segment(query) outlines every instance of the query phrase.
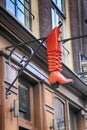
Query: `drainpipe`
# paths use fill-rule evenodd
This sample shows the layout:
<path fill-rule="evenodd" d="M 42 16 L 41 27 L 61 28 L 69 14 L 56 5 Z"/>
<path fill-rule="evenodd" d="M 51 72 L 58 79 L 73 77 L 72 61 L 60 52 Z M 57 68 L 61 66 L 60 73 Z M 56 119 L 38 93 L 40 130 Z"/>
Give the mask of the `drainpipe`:
<path fill-rule="evenodd" d="M 78 0 L 78 10 L 79 14 L 78 12 L 79 20 L 79 24 L 80 36 L 82 35 L 82 24 L 81 11 L 82 13 L 81 8 L 81 0 Z M 80 39 L 81 47 L 81 52 L 83 52 L 83 44 L 82 39 Z"/>

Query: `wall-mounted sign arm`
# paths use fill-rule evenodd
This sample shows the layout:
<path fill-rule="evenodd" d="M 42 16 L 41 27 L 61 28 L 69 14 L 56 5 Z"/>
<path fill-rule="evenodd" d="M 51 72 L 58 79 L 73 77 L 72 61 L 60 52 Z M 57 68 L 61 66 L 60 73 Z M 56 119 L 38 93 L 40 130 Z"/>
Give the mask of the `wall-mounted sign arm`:
<path fill-rule="evenodd" d="M 87 35 L 81 35 L 83 36 L 78 36 L 70 38 L 65 39 L 61 41 L 62 43 L 63 44 L 64 44 L 69 41 L 72 40 L 74 40 L 82 38 L 87 38 Z"/>
<path fill-rule="evenodd" d="M 39 42 L 39 41 L 47 38 L 45 37 L 37 39 L 30 41 L 28 41 L 20 43 L 19 44 L 15 43 L 15 45 L 12 45 L 5 48 L 6 50 L 14 47 L 17 45 L 17 47 L 30 44 L 31 43 L 35 42 Z"/>
<path fill-rule="evenodd" d="M 24 65 L 20 70 L 18 74 L 11 84 L 10 85 L 6 92 L 6 95 L 10 94 L 9 93 L 9 92 L 13 86 L 16 81 L 20 76 L 25 69 L 28 64 L 36 54 L 39 50 L 40 48 L 43 44 L 46 39 L 47 38 L 43 38 L 42 42 L 40 41 L 39 40 L 39 44 L 35 51 L 31 54 L 28 60 L 26 61 Z"/>
<path fill-rule="evenodd" d="M 4 49 L 8 50 L 12 48 L 12 50 L 11 50 L 8 58 L 8 62 L 10 65 L 10 60 L 12 55 L 15 50 L 21 46 L 26 46 L 26 45 L 30 47 L 28 47 L 31 52 L 32 55 L 32 51 L 33 49 L 28 45 L 31 43 L 37 42 L 41 40 L 46 39 L 46 37 L 43 38 L 41 38 L 30 41 L 24 42 L 10 46 L 9 46 Z"/>

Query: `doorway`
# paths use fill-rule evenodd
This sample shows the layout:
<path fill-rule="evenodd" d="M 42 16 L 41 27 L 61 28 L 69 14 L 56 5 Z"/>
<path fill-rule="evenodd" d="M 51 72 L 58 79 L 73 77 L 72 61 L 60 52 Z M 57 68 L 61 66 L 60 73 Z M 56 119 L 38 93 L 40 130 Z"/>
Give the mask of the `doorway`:
<path fill-rule="evenodd" d="M 30 130 L 22 127 L 19 127 L 19 130 Z"/>

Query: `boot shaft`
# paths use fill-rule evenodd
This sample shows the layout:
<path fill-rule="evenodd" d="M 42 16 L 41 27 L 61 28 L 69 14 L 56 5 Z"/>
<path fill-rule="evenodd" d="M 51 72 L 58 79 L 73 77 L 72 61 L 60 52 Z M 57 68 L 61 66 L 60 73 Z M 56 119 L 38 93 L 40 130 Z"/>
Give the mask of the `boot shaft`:
<path fill-rule="evenodd" d="M 62 71 L 62 53 L 61 44 L 58 40 L 58 39 L 60 35 L 60 28 L 56 27 L 56 29 L 55 27 L 47 37 L 47 47 L 48 61 L 48 68 L 50 72 L 52 71 L 59 70 L 57 71 Z"/>
<path fill-rule="evenodd" d="M 59 27 L 55 27 L 47 37 L 47 52 L 49 52 L 53 51 L 51 52 L 56 51 L 61 51 L 61 43 L 59 42 L 60 32 L 61 34 L 60 29 Z"/>

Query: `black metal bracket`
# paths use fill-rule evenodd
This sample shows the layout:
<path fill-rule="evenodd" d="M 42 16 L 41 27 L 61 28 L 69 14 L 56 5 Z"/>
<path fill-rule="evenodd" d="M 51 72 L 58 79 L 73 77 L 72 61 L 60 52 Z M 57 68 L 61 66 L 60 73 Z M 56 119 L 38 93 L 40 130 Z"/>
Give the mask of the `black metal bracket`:
<path fill-rule="evenodd" d="M 11 49 L 8 60 L 8 61 L 10 65 L 10 60 L 12 55 L 16 49 L 20 46 L 27 46 L 29 48 L 30 52 L 31 52 L 29 57 L 28 57 L 26 61 L 23 59 L 26 57 L 24 56 L 23 56 L 21 61 L 20 62 L 22 63 L 24 61 L 24 64 L 21 68 L 18 74 L 11 84 L 10 85 L 8 89 L 6 89 L 6 95 L 9 95 L 9 92 L 11 92 L 11 89 L 16 81 L 20 76 L 25 69 L 26 67 L 32 59 L 36 54 L 40 48 L 43 44 L 46 39 L 46 37 L 38 39 L 37 39 L 30 41 L 25 42 L 17 44 L 16 44 L 13 46 L 6 47 L 6 51 L 7 50 Z M 79 36 L 66 39 L 65 39 L 59 42 L 63 42 L 61 43 L 63 44 L 71 40 L 73 40 L 87 37 L 87 35 L 82 35 L 84 36 Z M 34 42 L 38 42 L 39 44 L 35 51 L 29 46 L 29 43 L 33 43 Z M 60 86 L 59 85 L 58 83 L 54 84 L 52 86 L 53 90 L 54 89 Z M 59 27 L 63 26 L 62 25 L 61 21 L 59 24 Z"/>
<path fill-rule="evenodd" d="M 65 39 L 64 38 L 61 42 L 63 43 L 61 44 L 64 44 L 69 41 L 72 40 L 80 39 L 83 38 L 87 38 L 87 35 L 83 35 L 79 36 L 73 37 Z"/>
<path fill-rule="evenodd" d="M 6 95 L 9 95 L 9 92 L 11 92 L 11 89 L 16 81 L 20 76 L 25 69 L 26 67 L 29 63 L 39 50 L 41 46 L 42 46 L 46 39 L 46 36 L 45 38 L 37 39 L 36 39 L 32 41 L 20 43 L 21 44 L 15 44 L 17 45 L 13 46 L 6 47 L 6 51 L 7 50 L 10 48 L 12 48 L 11 52 L 10 52 L 8 60 L 10 65 L 10 60 L 13 53 L 18 47 L 19 46 L 28 45 L 30 43 L 36 42 L 36 40 L 39 44 L 35 51 L 30 47 L 28 47 L 31 52 L 30 56 L 29 56 L 20 70 L 18 74 L 11 84 L 10 85 L 8 89 L 6 89 Z M 21 61 L 21 62 L 24 61 L 24 59 L 23 61 L 24 56 Z"/>

